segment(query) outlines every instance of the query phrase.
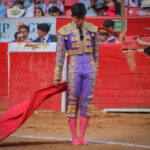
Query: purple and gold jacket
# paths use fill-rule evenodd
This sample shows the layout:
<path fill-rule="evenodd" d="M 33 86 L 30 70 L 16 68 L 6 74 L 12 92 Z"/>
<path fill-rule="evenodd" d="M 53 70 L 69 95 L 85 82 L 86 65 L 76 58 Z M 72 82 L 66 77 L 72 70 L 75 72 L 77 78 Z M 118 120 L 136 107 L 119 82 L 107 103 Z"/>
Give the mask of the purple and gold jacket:
<path fill-rule="evenodd" d="M 82 54 L 83 52 L 88 53 L 93 53 L 93 55 L 96 66 L 98 66 L 99 52 L 99 37 L 97 31 L 97 27 L 92 24 L 85 22 L 82 28 L 84 38 L 82 42 L 80 40 L 80 36 L 77 28 L 74 27 L 72 23 L 70 23 L 64 26 L 58 30 L 58 36 L 57 34 L 58 40 L 57 38 L 56 54 L 55 71 L 54 76 L 54 80 L 59 80 L 61 75 L 62 70 L 65 57 L 65 53 L 67 50 L 68 55 L 71 55 Z"/>

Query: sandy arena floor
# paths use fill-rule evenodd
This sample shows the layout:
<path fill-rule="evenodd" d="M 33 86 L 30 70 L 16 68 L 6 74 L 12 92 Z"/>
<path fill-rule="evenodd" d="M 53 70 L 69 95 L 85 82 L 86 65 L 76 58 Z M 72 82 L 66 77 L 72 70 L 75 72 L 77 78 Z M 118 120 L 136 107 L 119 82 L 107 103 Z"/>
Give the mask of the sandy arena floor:
<path fill-rule="evenodd" d="M 66 118 L 65 113 L 57 112 L 58 111 L 52 112 L 41 112 L 37 111 L 39 112 L 33 114 L 17 131 L 7 138 L 0 143 L 0 150 L 77 150 L 75 149 L 82 150 L 145 150 L 150 149 L 150 114 L 124 113 L 103 113 L 99 111 L 95 111 L 93 117 L 90 121 L 86 134 L 86 138 L 92 143 L 90 145 L 86 145 L 72 146 L 70 141 L 71 135 L 68 126 L 68 122 Z M 79 126 L 79 121 L 78 124 Z"/>

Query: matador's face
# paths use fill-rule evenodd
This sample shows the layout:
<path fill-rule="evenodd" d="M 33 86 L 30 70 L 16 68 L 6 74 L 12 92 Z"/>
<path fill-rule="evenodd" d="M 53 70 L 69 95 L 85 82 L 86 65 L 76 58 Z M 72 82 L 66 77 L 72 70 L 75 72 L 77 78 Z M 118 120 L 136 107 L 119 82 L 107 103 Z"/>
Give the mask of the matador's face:
<path fill-rule="evenodd" d="M 72 18 L 77 27 L 82 27 L 83 24 L 85 19 L 85 16 L 80 17 L 74 16 L 72 16 Z"/>

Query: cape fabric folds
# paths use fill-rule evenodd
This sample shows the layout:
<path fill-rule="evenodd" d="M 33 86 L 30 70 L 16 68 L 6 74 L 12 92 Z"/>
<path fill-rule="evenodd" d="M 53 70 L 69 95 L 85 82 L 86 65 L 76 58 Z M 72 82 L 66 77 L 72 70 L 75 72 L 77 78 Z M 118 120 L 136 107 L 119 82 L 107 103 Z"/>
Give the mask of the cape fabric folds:
<path fill-rule="evenodd" d="M 30 116 L 34 111 L 35 110 L 39 107 L 42 102 L 53 95 L 67 90 L 67 86 L 66 81 L 65 83 L 61 83 L 57 86 L 52 85 L 48 87 L 41 89 L 39 89 L 33 92 L 29 98 L 22 102 L 9 109 L 3 114 L 0 117 L 0 141 L 1 141 L 7 137 L 19 128 Z"/>

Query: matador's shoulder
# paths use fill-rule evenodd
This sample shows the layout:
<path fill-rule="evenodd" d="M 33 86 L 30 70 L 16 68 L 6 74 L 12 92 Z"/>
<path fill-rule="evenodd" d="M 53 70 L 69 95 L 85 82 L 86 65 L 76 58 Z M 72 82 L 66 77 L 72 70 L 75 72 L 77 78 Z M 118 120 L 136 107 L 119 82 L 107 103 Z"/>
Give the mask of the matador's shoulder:
<path fill-rule="evenodd" d="M 87 29 L 88 30 L 91 32 L 97 32 L 98 28 L 98 27 L 90 23 L 85 22 L 85 26 Z"/>
<path fill-rule="evenodd" d="M 69 22 L 68 24 L 61 27 L 58 31 L 59 34 L 63 35 L 67 35 L 71 33 L 71 24 Z"/>

